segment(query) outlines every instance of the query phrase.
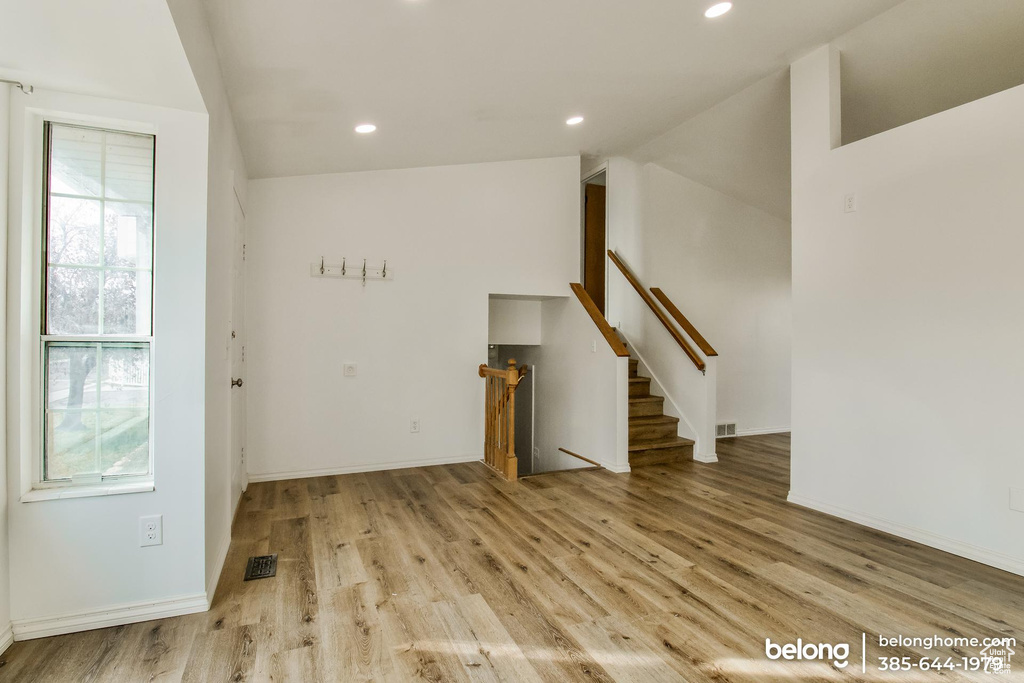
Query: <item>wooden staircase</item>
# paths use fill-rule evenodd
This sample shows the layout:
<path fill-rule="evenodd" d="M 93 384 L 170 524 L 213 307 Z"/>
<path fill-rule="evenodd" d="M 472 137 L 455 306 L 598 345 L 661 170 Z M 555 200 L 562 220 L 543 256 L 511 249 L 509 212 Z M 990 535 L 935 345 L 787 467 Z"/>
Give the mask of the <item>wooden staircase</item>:
<path fill-rule="evenodd" d="M 638 360 L 630 356 L 629 363 L 629 461 L 630 468 L 692 458 L 694 441 L 677 436 L 678 418 L 666 415 L 663 410 L 664 398 L 650 394 L 651 379 L 638 374 Z"/>

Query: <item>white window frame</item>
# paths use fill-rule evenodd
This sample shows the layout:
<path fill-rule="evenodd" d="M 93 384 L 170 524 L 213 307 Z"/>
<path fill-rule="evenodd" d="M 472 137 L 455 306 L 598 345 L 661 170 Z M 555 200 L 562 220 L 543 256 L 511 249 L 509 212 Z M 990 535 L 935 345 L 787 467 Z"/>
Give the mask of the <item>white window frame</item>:
<path fill-rule="evenodd" d="M 31 346 L 32 425 L 30 451 L 31 455 L 31 488 L 22 494 L 21 502 L 142 492 L 155 490 L 156 469 L 154 419 L 155 397 L 154 365 L 158 350 L 154 334 L 157 314 L 156 275 L 158 257 L 156 252 L 158 163 L 160 138 L 153 124 L 36 110 L 26 110 L 30 131 L 25 142 L 25 154 L 31 156 L 33 173 L 30 183 L 30 214 L 25 222 L 30 232 L 32 267 L 30 287 L 30 316 L 27 329 L 32 331 L 36 341 Z M 154 152 L 151 327 L 149 336 L 111 335 L 44 335 L 43 316 L 44 307 L 45 261 L 44 239 L 46 234 L 45 211 L 48 200 L 44 176 L 48 171 L 48 150 L 45 143 L 45 123 L 95 128 L 111 131 L 155 136 Z M 149 343 L 149 473 L 144 475 L 114 475 L 101 478 L 100 483 L 77 483 L 67 480 L 43 480 L 43 463 L 45 456 L 45 343 L 58 341 L 143 342 Z"/>

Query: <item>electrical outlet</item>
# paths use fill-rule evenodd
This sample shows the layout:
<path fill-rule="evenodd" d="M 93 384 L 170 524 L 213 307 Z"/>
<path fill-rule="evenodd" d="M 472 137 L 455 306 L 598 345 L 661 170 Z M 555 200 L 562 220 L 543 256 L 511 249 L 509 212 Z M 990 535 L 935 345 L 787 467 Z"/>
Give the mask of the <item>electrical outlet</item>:
<path fill-rule="evenodd" d="M 540 455 L 540 448 L 538 447 L 534 447 L 533 450 L 533 456 L 535 459 L 539 459 Z"/>
<path fill-rule="evenodd" d="M 856 194 L 851 193 L 844 196 L 844 212 L 849 213 L 857 211 L 857 199 Z"/>
<path fill-rule="evenodd" d="M 597 344 L 596 340 L 592 340 L 591 349 L 592 353 L 596 353 L 597 351 Z"/>
<path fill-rule="evenodd" d="M 355 377 L 357 374 L 357 364 L 343 364 L 343 375 L 346 377 Z"/>
<path fill-rule="evenodd" d="M 153 515 L 151 516 L 140 517 L 140 547 L 154 546 L 162 544 L 162 515 Z"/>
<path fill-rule="evenodd" d="M 1024 512 L 1024 489 L 1010 487 L 1010 503 L 1009 505 L 1010 509 L 1021 512 Z"/>
<path fill-rule="evenodd" d="M 410 422 L 410 433 L 420 433 L 420 418 L 413 418 Z"/>

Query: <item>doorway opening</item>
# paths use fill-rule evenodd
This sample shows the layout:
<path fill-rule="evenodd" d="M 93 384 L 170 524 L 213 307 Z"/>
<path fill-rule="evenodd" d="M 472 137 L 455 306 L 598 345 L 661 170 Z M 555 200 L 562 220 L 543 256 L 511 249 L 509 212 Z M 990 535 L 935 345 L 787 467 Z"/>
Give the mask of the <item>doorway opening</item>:
<path fill-rule="evenodd" d="M 582 231 L 583 255 L 583 286 L 601 313 L 605 315 L 606 291 L 606 186 L 607 172 L 603 170 L 583 181 L 583 227 Z"/>

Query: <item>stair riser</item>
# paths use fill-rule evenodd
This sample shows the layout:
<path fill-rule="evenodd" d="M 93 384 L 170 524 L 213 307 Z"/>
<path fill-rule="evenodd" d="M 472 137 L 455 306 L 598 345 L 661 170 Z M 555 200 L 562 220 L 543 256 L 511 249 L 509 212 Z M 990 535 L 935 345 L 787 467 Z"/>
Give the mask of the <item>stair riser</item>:
<path fill-rule="evenodd" d="M 638 369 L 636 365 L 631 364 L 629 367 L 629 377 L 631 378 L 635 378 L 639 376 L 638 373 Z"/>
<path fill-rule="evenodd" d="M 678 435 L 677 423 L 669 423 L 630 425 L 629 430 L 629 441 L 631 444 L 638 440 L 661 440 L 673 438 Z"/>
<path fill-rule="evenodd" d="M 659 416 L 663 414 L 663 398 L 662 400 L 647 402 L 629 404 L 629 417 L 654 416 Z"/>
<path fill-rule="evenodd" d="M 629 397 L 641 397 L 650 395 L 650 382 L 649 380 L 645 382 L 629 382 Z"/>
<path fill-rule="evenodd" d="M 634 467 L 692 459 L 693 455 L 693 445 L 672 448 L 633 452 L 629 454 L 629 462 L 631 467 Z"/>

